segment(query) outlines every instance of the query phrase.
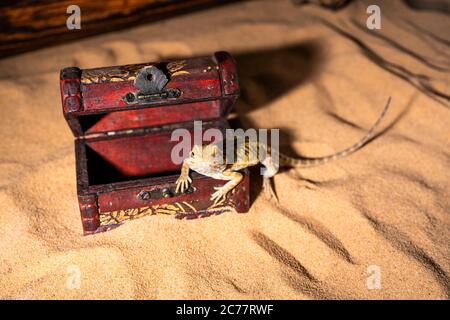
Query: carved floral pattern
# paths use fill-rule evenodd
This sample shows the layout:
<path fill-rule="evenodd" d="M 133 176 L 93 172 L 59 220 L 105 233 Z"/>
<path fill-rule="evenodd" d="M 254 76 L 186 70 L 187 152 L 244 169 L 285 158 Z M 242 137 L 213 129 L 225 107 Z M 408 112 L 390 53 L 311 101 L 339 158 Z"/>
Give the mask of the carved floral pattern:
<path fill-rule="evenodd" d="M 217 206 L 211 206 L 205 211 L 200 212 L 191 204 L 185 201 L 181 202 L 177 202 L 166 204 L 156 205 L 138 208 L 127 209 L 108 212 L 100 213 L 100 226 L 114 225 L 123 223 L 124 221 L 137 219 L 145 216 L 156 215 L 173 215 L 179 218 L 190 218 L 203 217 L 230 211 L 235 211 L 232 205 L 225 205 L 222 203 Z"/>
<path fill-rule="evenodd" d="M 86 69 L 82 71 L 81 80 L 82 84 L 90 84 L 103 83 L 125 81 L 134 81 L 138 72 L 143 68 L 152 66 L 152 64 L 136 64 L 132 65 L 128 65 L 93 69 Z M 189 74 L 189 71 L 182 70 L 187 64 L 185 60 L 177 61 L 169 62 L 166 66 L 170 76 L 178 76 L 184 74 Z"/>

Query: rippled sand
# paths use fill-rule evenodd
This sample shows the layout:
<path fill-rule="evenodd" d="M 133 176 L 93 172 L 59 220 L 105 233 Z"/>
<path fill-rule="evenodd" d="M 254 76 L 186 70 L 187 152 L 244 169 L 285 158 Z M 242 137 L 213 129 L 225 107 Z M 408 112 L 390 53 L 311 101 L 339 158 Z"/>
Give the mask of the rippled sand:
<path fill-rule="evenodd" d="M 263 1 L 230 5 L 15 57 L 0 61 L 0 298 L 63 299 L 121 298 L 128 299 L 216 298 L 299 299 L 449 298 L 450 213 L 450 90 L 449 81 L 450 59 L 449 17 L 438 11 L 409 8 L 403 1 L 387 1 L 382 8 L 382 30 L 369 31 L 365 26 L 369 1 L 358 1 L 336 13 L 311 6 L 295 6 L 289 1 Z M 178 220 L 168 216 L 153 216 L 130 222 L 110 232 L 83 238 L 76 197 L 73 138 L 62 115 L 58 80 L 60 67 L 75 65 L 83 68 L 154 61 L 162 58 L 208 54 L 217 50 L 228 50 L 237 57 L 243 97 L 236 108 L 244 127 L 281 128 L 281 150 L 289 154 L 319 156 L 339 150 L 357 141 L 378 117 L 388 97 L 392 96 L 391 108 L 376 139 L 351 156 L 321 167 L 279 172 L 274 181 L 280 204 L 271 203 L 260 191 L 261 182 L 257 174 L 252 177 L 252 204 L 249 214 L 229 213 L 196 220 Z M 79 270 L 81 278 L 80 288 L 71 289 L 72 278 Z"/>

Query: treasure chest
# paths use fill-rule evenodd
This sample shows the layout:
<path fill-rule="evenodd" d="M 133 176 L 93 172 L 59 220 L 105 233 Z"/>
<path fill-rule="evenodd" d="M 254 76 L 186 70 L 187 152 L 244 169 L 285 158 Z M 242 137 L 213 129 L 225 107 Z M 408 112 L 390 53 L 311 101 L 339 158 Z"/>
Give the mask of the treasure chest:
<path fill-rule="evenodd" d="M 249 207 L 249 172 L 244 172 L 244 179 L 227 197 L 224 203 L 216 207 L 210 199 L 215 188 L 226 183 L 191 172 L 192 184 L 185 192 L 176 192 L 176 181 L 180 173 L 181 163 L 173 160 L 173 149 L 180 142 L 173 139 L 173 130 L 182 129 L 194 137 L 195 120 L 202 120 L 201 132 L 214 128 L 224 133 L 230 126 L 226 118 L 240 94 L 234 59 L 227 52 L 217 52 L 211 56 L 161 62 L 88 69 L 71 67 L 61 70 L 60 81 L 62 104 L 64 116 L 75 137 L 77 193 L 84 235 L 110 230 L 126 221 L 149 215 L 168 214 L 178 218 L 195 218 L 220 213 L 230 208 L 239 213 L 247 212 Z M 195 139 L 191 138 L 190 147 L 194 144 Z M 187 151 L 182 157 L 188 157 Z"/>

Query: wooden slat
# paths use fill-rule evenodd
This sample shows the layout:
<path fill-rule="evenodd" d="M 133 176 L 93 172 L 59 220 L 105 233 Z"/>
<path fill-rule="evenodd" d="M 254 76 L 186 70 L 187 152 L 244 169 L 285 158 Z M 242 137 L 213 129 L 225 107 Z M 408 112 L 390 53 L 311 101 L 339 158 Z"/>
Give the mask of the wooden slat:
<path fill-rule="evenodd" d="M 210 7 L 215 5 L 233 2 L 238 0 L 113 0 L 103 1 L 81 0 L 74 1 L 70 0 L 12 0 L 0 2 L 0 57 L 2 57 L 88 36 L 116 30 L 146 22 L 158 20 L 172 15 L 189 12 L 193 10 Z M 81 9 L 81 30 L 69 30 L 65 24 L 70 14 L 66 13 L 67 7 L 74 4 L 78 5 Z"/>

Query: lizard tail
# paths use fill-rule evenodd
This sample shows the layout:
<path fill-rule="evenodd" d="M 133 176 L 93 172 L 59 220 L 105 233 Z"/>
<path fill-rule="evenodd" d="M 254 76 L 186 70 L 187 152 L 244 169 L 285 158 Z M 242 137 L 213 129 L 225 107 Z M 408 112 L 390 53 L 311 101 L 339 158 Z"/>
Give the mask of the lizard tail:
<path fill-rule="evenodd" d="M 366 144 L 374 135 L 375 130 L 381 122 L 385 115 L 389 107 L 391 100 L 390 96 L 381 114 L 378 119 L 363 138 L 353 145 L 343 150 L 331 155 L 321 157 L 300 159 L 296 158 L 292 158 L 280 153 L 279 152 L 279 156 L 280 166 L 291 167 L 308 167 L 321 165 L 349 155 L 350 154 L 356 151 Z"/>

